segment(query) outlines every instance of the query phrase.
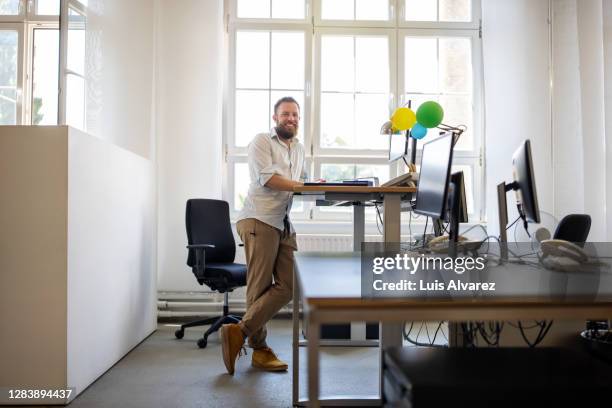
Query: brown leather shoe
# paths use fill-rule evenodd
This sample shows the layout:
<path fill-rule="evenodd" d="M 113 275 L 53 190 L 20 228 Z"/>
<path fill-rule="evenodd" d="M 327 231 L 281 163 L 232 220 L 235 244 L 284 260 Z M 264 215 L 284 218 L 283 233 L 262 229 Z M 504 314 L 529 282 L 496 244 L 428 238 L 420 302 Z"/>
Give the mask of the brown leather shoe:
<path fill-rule="evenodd" d="M 224 324 L 220 330 L 220 335 L 222 342 L 222 348 L 223 360 L 227 370 L 230 375 L 234 375 L 235 364 L 237 357 L 242 354 L 241 352 L 244 348 L 244 336 L 238 324 Z"/>
<path fill-rule="evenodd" d="M 252 366 L 263 370 L 270 371 L 286 371 L 288 367 L 287 363 L 286 363 L 279 359 L 271 349 L 267 347 L 263 348 L 254 350 L 252 356 Z"/>

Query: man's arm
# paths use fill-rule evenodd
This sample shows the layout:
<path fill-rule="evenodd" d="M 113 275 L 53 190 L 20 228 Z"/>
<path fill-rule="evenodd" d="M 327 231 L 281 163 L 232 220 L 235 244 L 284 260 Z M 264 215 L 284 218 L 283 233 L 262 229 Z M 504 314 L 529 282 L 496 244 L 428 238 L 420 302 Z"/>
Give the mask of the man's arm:
<path fill-rule="evenodd" d="M 289 191 L 293 192 L 293 188 L 296 186 L 302 186 L 305 184 L 300 181 L 295 181 L 279 175 L 275 174 L 266 182 L 265 186 L 272 189 L 282 191 Z"/>

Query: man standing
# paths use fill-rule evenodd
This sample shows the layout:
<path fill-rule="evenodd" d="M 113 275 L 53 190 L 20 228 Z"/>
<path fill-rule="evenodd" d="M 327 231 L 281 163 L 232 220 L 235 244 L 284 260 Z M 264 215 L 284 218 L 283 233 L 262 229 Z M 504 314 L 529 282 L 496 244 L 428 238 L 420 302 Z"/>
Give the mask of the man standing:
<path fill-rule="evenodd" d="M 270 132 L 256 135 L 248 149 L 248 161 L 251 180 L 247 197 L 237 223 L 237 230 L 244 244 L 247 266 L 247 310 L 240 323 L 222 325 L 221 332 L 223 359 L 229 375 L 234 373 L 235 361 L 243 346 L 246 336 L 253 350 L 252 366 L 270 371 L 287 371 L 287 364 L 279 359 L 266 344 L 266 323 L 292 299 L 294 252 L 297 248 L 295 233 L 289 219 L 294 186 L 303 185 L 302 179 L 304 164 L 304 147 L 296 138 L 300 116 L 300 106 L 292 97 L 283 97 L 275 103 L 273 119 L 276 125 Z"/>

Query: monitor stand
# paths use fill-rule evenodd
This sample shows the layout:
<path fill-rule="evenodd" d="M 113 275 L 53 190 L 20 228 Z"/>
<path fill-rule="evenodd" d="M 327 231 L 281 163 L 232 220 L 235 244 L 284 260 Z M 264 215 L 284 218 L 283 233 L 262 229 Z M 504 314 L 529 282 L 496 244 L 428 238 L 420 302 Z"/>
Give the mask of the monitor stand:
<path fill-rule="evenodd" d="M 448 195 L 449 221 L 449 257 L 455 258 L 457 254 L 457 245 L 459 233 L 460 205 L 460 186 L 452 181 L 449 185 Z"/>
<path fill-rule="evenodd" d="M 509 191 L 518 189 L 518 183 L 514 182 L 507 184 L 505 181 L 497 185 L 498 211 L 499 228 L 500 242 L 500 261 L 508 261 L 508 248 L 507 233 L 508 219 L 507 204 L 506 193 Z"/>

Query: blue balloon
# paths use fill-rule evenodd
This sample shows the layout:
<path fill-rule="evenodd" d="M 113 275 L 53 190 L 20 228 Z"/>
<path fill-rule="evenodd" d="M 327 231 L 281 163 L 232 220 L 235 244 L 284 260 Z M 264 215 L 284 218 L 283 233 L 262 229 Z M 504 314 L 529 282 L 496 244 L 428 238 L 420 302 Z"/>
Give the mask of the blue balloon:
<path fill-rule="evenodd" d="M 425 137 L 428 131 L 428 129 L 420 124 L 421 123 L 417 123 L 412 127 L 411 132 L 411 136 L 416 139 L 419 140 Z"/>

